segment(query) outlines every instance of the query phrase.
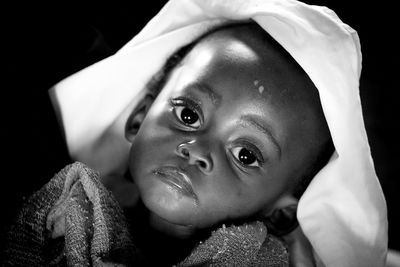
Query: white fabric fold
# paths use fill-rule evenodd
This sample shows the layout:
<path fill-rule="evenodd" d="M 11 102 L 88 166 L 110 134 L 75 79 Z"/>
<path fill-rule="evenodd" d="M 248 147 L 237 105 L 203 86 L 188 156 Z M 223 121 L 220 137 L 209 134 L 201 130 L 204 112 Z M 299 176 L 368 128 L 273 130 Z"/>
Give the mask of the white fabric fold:
<path fill-rule="evenodd" d="M 83 162 L 105 175 L 122 171 L 126 168 L 129 146 L 124 137 L 124 125 L 130 112 L 151 76 L 161 67 L 167 57 L 179 47 L 189 42 L 212 27 L 233 20 L 253 19 L 284 47 L 307 73 L 318 89 L 323 109 L 336 150 L 330 161 L 316 176 L 300 200 L 298 208 L 298 218 L 301 226 L 318 256 L 326 266 L 384 266 L 387 250 L 387 214 L 385 200 L 375 172 L 364 124 L 359 94 L 359 81 L 361 70 L 361 50 L 357 33 L 339 19 L 333 11 L 325 7 L 313 6 L 292 0 L 171 0 L 163 8 L 136 36 L 114 55 L 99 62 L 67 78 L 54 86 L 50 92 L 55 107 L 59 112 L 70 154 L 75 159 Z"/>

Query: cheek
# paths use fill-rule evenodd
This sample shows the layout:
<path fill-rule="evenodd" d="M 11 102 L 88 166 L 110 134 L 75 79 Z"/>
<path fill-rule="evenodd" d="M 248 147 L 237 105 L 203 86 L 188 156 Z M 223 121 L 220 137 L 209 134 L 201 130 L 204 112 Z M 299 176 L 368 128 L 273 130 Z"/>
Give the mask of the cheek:
<path fill-rule="evenodd" d="M 266 188 L 261 183 L 247 184 L 242 180 L 234 176 L 228 177 L 227 172 L 215 176 L 213 180 L 209 181 L 202 189 L 201 202 L 201 207 L 203 211 L 201 218 L 196 218 L 205 225 L 231 219 L 237 219 L 253 215 L 261 211 L 266 200 L 264 193 Z"/>
<path fill-rule="evenodd" d="M 170 111 L 165 106 L 161 105 L 157 105 L 150 109 L 148 114 L 145 118 L 138 132 L 138 136 L 135 138 L 134 143 L 138 143 L 142 146 L 145 146 L 147 150 L 154 152 L 163 152 L 162 150 L 167 146 L 177 140 L 177 135 L 172 126 L 170 115 Z"/>
<path fill-rule="evenodd" d="M 254 178 L 254 180 L 250 180 L 246 181 L 245 185 L 241 187 L 235 191 L 235 198 L 237 209 L 238 214 L 243 214 L 246 216 L 251 216 L 263 211 L 271 209 L 282 194 L 287 190 L 288 186 L 288 182 L 285 176 L 279 173 L 275 173 L 271 170 L 268 176 L 264 177 L 250 177 L 250 179 Z"/>
<path fill-rule="evenodd" d="M 130 170 L 134 173 L 140 173 L 146 171 L 151 166 L 162 160 L 169 156 L 173 155 L 177 137 L 174 133 L 168 126 L 165 119 L 161 118 L 154 118 L 152 119 L 145 119 L 133 141 L 130 151 Z"/>

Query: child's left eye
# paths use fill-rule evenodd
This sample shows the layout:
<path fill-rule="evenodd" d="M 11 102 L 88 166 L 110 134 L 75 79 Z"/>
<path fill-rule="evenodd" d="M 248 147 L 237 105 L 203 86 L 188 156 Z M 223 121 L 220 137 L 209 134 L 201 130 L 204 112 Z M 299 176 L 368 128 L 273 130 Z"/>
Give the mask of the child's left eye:
<path fill-rule="evenodd" d="M 258 160 L 256 155 L 251 151 L 244 147 L 240 147 L 240 146 L 232 149 L 232 153 L 235 158 L 243 165 L 253 167 L 259 167 L 260 165 L 259 160 Z"/>

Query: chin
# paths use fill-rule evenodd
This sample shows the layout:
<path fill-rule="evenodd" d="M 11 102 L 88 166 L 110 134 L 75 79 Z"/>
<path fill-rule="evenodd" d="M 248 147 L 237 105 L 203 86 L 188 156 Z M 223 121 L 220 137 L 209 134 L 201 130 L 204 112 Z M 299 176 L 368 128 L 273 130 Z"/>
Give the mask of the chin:
<path fill-rule="evenodd" d="M 149 225 L 155 230 L 163 234 L 177 239 L 186 240 L 191 238 L 195 236 L 197 230 L 194 226 L 190 225 L 184 225 L 172 223 L 172 222 L 161 217 L 157 214 L 152 212 L 150 212 L 149 221 Z"/>
<path fill-rule="evenodd" d="M 199 206 L 197 201 L 191 197 L 184 194 L 178 190 L 154 177 L 147 177 L 138 183 L 141 199 L 148 210 L 161 220 L 165 220 L 165 223 L 172 224 L 181 227 L 192 227 L 195 221 L 195 216 L 198 212 Z"/>

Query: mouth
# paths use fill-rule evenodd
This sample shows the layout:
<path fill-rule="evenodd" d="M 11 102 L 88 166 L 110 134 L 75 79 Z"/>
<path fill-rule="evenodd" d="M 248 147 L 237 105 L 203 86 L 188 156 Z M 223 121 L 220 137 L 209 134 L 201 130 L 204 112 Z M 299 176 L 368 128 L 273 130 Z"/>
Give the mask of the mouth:
<path fill-rule="evenodd" d="M 193 198 L 197 203 L 198 199 L 197 196 L 194 192 L 193 187 L 191 181 L 187 175 L 181 170 L 178 168 L 170 166 L 166 166 L 157 169 L 153 171 L 154 174 L 160 177 L 161 177 L 161 181 L 162 181 L 184 195 Z"/>

